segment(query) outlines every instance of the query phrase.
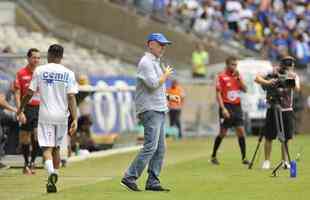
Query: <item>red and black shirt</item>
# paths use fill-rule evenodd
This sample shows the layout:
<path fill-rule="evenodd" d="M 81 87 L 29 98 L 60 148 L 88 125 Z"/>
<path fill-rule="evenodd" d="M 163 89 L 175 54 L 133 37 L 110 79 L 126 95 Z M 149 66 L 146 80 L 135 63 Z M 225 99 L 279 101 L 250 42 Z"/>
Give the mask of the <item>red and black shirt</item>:
<path fill-rule="evenodd" d="M 237 79 L 237 77 L 232 74 L 232 72 L 226 70 L 218 74 L 216 81 L 216 90 L 220 92 L 222 97 L 223 103 L 235 104 L 238 105 L 241 103 L 240 99 L 240 95 L 241 89 L 240 80 Z M 239 76 L 239 79 L 243 77 L 241 77 Z"/>
<path fill-rule="evenodd" d="M 21 98 L 25 96 L 26 95 L 32 79 L 33 72 L 27 67 L 28 66 L 24 67 L 17 72 L 15 82 L 15 87 L 20 90 L 21 96 Z M 40 100 L 38 94 L 35 93 L 29 102 L 28 105 L 34 106 L 38 106 L 40 104 Z"/>

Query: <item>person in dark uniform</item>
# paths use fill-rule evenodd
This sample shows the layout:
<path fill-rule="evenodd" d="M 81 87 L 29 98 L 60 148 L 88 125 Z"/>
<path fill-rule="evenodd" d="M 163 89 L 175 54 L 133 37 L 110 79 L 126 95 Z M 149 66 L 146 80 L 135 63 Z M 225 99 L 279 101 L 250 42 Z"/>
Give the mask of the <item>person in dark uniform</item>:
<path fill-rule="evenodd" d="M 218 74 L 216 81 L 216 91 L 217 101 L 219 105 L 220 127 L 220 131 L 214 142 L 213 151 L 211 157 L 211 163 L 219 166 L 219 162 L 217 158 L 217 151 L 223 139 L 227 134 L 227 129 L 234 127 L 237 135 L 240 148 L 241 152 L 242 162 L 244 164 L 250 164 L 246 158 L 246 151 L 245 130 L 244 128 L 240 96 L 240 92 L 246 92 L 246 86 L 242 78 L 237 69 L 237 58 L 233 57 L 228 57 L 225 62 L 226 62 L 226 67 L 224 71 Z"/>
<path fill-rule="evenodd" d="M 295 125 L 294 119 L 293 104 L 294 90 L 300 91 L 300 83 L 298 75 L 294 72 L 295 60 L 294 58 L 288 56 L 283 58 L 280 62 L 280 67 L 276 68 L 271 72 L 266 74 L 257 74 L 255 81 L 261 85 L 267 86 L 275 84 L 277 80 L 278 74 L 287 74 L 288 78 L 295 79 L 295 88 L 284 88 L 281 94 L 281 100 L 280 102 L 283 120 L 283 124 L 285 140 L 286 144 L 292 138 L 295 130 L 294 123 Z M 276 121 L 273 108 L 269 107 L 267 110 L 266 116 L 265 131 L 264 129 L 265 143 L 264 149 L 265 155 L 265 159 L 263 163 L 262 168 L 267 170 L 271 168 L 271 164 L 270 159 L 271 156 L 272 142 L 277 136 Z M 290 167 L 284 145 L 282 145 L 282 157 L 284 165 L 283 168 L 290 168 Z"/>

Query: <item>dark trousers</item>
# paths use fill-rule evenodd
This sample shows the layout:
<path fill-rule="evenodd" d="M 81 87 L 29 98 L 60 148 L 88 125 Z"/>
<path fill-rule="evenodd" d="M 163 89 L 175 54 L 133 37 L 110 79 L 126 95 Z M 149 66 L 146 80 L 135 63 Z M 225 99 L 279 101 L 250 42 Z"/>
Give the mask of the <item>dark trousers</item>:
<path fill-rule="evenodd" d="M 182 138 L 182 134 L 181 121 L 181 110 L 179 109 L 170 109 L 169 113 L 170 125 L 171 126 L 176 126 L 178 128 L 179 134 L 179 138 Z"/>

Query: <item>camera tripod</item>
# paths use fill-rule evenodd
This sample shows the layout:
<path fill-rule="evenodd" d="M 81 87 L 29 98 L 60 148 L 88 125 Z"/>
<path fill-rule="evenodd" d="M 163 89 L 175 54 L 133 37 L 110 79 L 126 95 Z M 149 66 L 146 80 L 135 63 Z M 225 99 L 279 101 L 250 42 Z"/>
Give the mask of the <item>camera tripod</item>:
<path fill-rule="evenodd" d="M 284 147 L 284 150 L 288 157 L 289 162 L 290 164 L 291 160 L 288 148 L 287 141 L 285 138 L 283 121 L 282 110 L 281 106 L 277 103 L 271 103 L 271 109 L 273 110 L 276 123 L 276 128 L 277 136 L 279 140 Z M 252 167 L 254 162 L 261 143 L 263 138 L 263 135 L 261 131 L 258 141 L 258 143 L 257 145 L 254 153 L 250 163 L 248 169 L 252 169 Z M 277 176 L 277 173 L 281 166 L 284 164 L 282 160 L 272 172 L 272 176 L 274 177 Z"/>
<path fill-rule="evenodd" d="M 284 150 L 288 158 L 289 163 L 291 163 L 291 158 L 289 153 L 288 146 L 287 142 L 288 142 L 285 138 L 283 122 L 282 109 L 280 105 L 279 104 L 275 104 L 271 107 L 275 110 L 274 111 L 276 123 L 277 135 L 279 140 L 284 147 Z M 283 159 L 276 167 L 272 172 L 271 176 L 276 177 L 277 175 L 277 173 L 280 168 L 284 163 Z"/>
<path fill-rule="evenodd" d="M 261 130 L 260 133 L 260 134 L 257 145 L 251 160 L 249 165 L 248 168 L 248 169 L 252 169 L 252 167 L 254 163 L 257 153 L 260 147 L 260 145 L 264 136 Z"/>

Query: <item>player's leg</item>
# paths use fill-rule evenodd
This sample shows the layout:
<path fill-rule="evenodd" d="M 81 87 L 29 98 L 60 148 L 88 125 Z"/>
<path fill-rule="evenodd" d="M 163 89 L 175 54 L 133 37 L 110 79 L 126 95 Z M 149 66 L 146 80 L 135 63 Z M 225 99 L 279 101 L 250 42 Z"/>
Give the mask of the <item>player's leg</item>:
<path fill-rule="evenodd" d="M 31 137 L 30 139 L 31 134 L 27 131 L 23 130 L 21 130 L 19 134 L 19 139 L 21 146 L 21 152 L 23 156 L 24 160 L 24 164 L 23 173 L 26 174 L 31 174 L 31 172 L 29 166 L 30 162 L 29 164 L 30 149 L 30 145 Z"/>
<path fill-rule="evenodd" d="M 61 159 L 60 154 L 60 146 L 62 145 L 63 139 L 66 135 L 68 130 L 68 125 L 66 124 L 64 125 L 46 125 L 44 129 L 49 133 L 53 133 L 52 142 L 50 140 L 50 146 L 53 146 L 53 148 L 49 148 L 46 152 L 47 154 L 44 156 L 46 160 L 46 167 L 48 170 L 49 178 L 48 176 L 47 191 L 48 193 L 57 192 L 57 189 L 56 184 L 58 180 L 58 171 L 60 167 L 60 163 Z M 43 126 L 38 126 L 41 127 Z"/>
<path fill-rule="evenodd" d="M 48 173 L 48 175 L 53 174 L 51 173 L 55 173 L 55 171 L 53 159 L 53 147 L 44 147 L 43 150 L 43 155 L 45 162 L 45 167 Z"/>
<path fill-rule="evenodd" d="M 47 170 L 48 176 L 48 181 L 46 185 L 46 188 L 48 193 L 52 193 L 57 192 L 56 184 L 58 177 L 58 176 L 55 169 L 53 159 L 53 149 L 55 148 L 56 144 L 56 130 L 55 125 L 40 123 L 39 122 L 37 132 L 38 136 L 38 140 L 39 144 L 43 151 L 43 157 L 45 169 Z"/>
<path fill-rule="evenodd" d="M 243 113 L 242 109 L 240 105 L 231 105 L 231 116 L 232 126 L 235 127 L 235 131 L 238 138 L 238 142 L 240 149 L 242 161 L 243 164 L 249 164 L 249 162 L 246 158 L 246 133 L 244 128 Z"/>
<path fill-rule="evenodd" d="M 67 162 L 68 156 L 69 152 L 68 154 L 69 144 L 69 136 L 67 133 L 67 135 L 63 137 L 63 141 L 60 147 L 60 157 L 61 167 L 65 167 Z"/>
<path fill-rule="evenodd" d="M 219 109 L 219 117 L 220 129 L 219 133 L 215 139 L 214 142 L 213 149 L 211 157 L 211 163 L 217 165 L 219 165 L 219 162 L 217 158 L 217 152 L 222 142 L 223 138 L 227 135 L 227 131 L 231 126 L 231 120 L 229 119 L 225 119 L 222 113 L 221 109 Z"/>
<path fill-rule="evenodd" d="M 57 192 L 56 183 L 58 179 L 58 175 L 55 169 L 53 160 L 53 154 L 54 148 L 52 147 L 44 147 L 43 150 L 43 155 L 45 162 L 45 167 L 48 173 L 48 181 L 46 187 L 48 193 L 53 193 Z"/>
<path fill-rule="evenodd" d="M 60 167 L 61 160 L 60 153 L 60 147 L 57 147 L 53 148 L 52 154 L 53 164 L 55 172 L 56 173 L 58 173 L 58 171 Z"/>
<path fill-rule="evenodd" d="M 246 158 L 246 143 L 245 130 L 243 126 L 238 126 L 235 128 L 236 132 L 236 133 L 238 137 L 238 142 L 240 149 L 242 159 L 242 163 L 245 164 L 249 164 L 249 162 Z"/>
<path fill-rule="evenodd" d="M 211 163 L 217 165 L 219 165 L 219 162 L 217 158 L 217 152 L 222 142 L 223 138 L 227 135 L 227 130 L 229 129 L 222 127 L 221 126 L 220 131 L 217 137 L 215 138 L 213 147 L 213 151 L 211 157 Z"/>
<path fill-rule="evenodd" d="M 29 108 L 29 115 L 32 115 L 28 117 L 30 121 L 29 120 L 29 125 L 32 131 L 32 138 L 31 143 L 32 147 L 31 156 L 31 163 L 30 165 L 32 173 L 34 173 L 35 167 L 35 160 L 37 156 L 39 149 L 39 147 L 37 135 L 38 120 L 39 110 L 39 106 L 33 106 Z"/>
<path fill-rule="evenodd" d="M 34 174 L 35 172 L 35 160 L 37 156 L 39 150 L 39 146 L 37 136 L 37 128 L 35 128 L 32 133 L 31 136 L 31 147 L 32 145 L 31 157 L 30 168 L 32 173 Z"/>

